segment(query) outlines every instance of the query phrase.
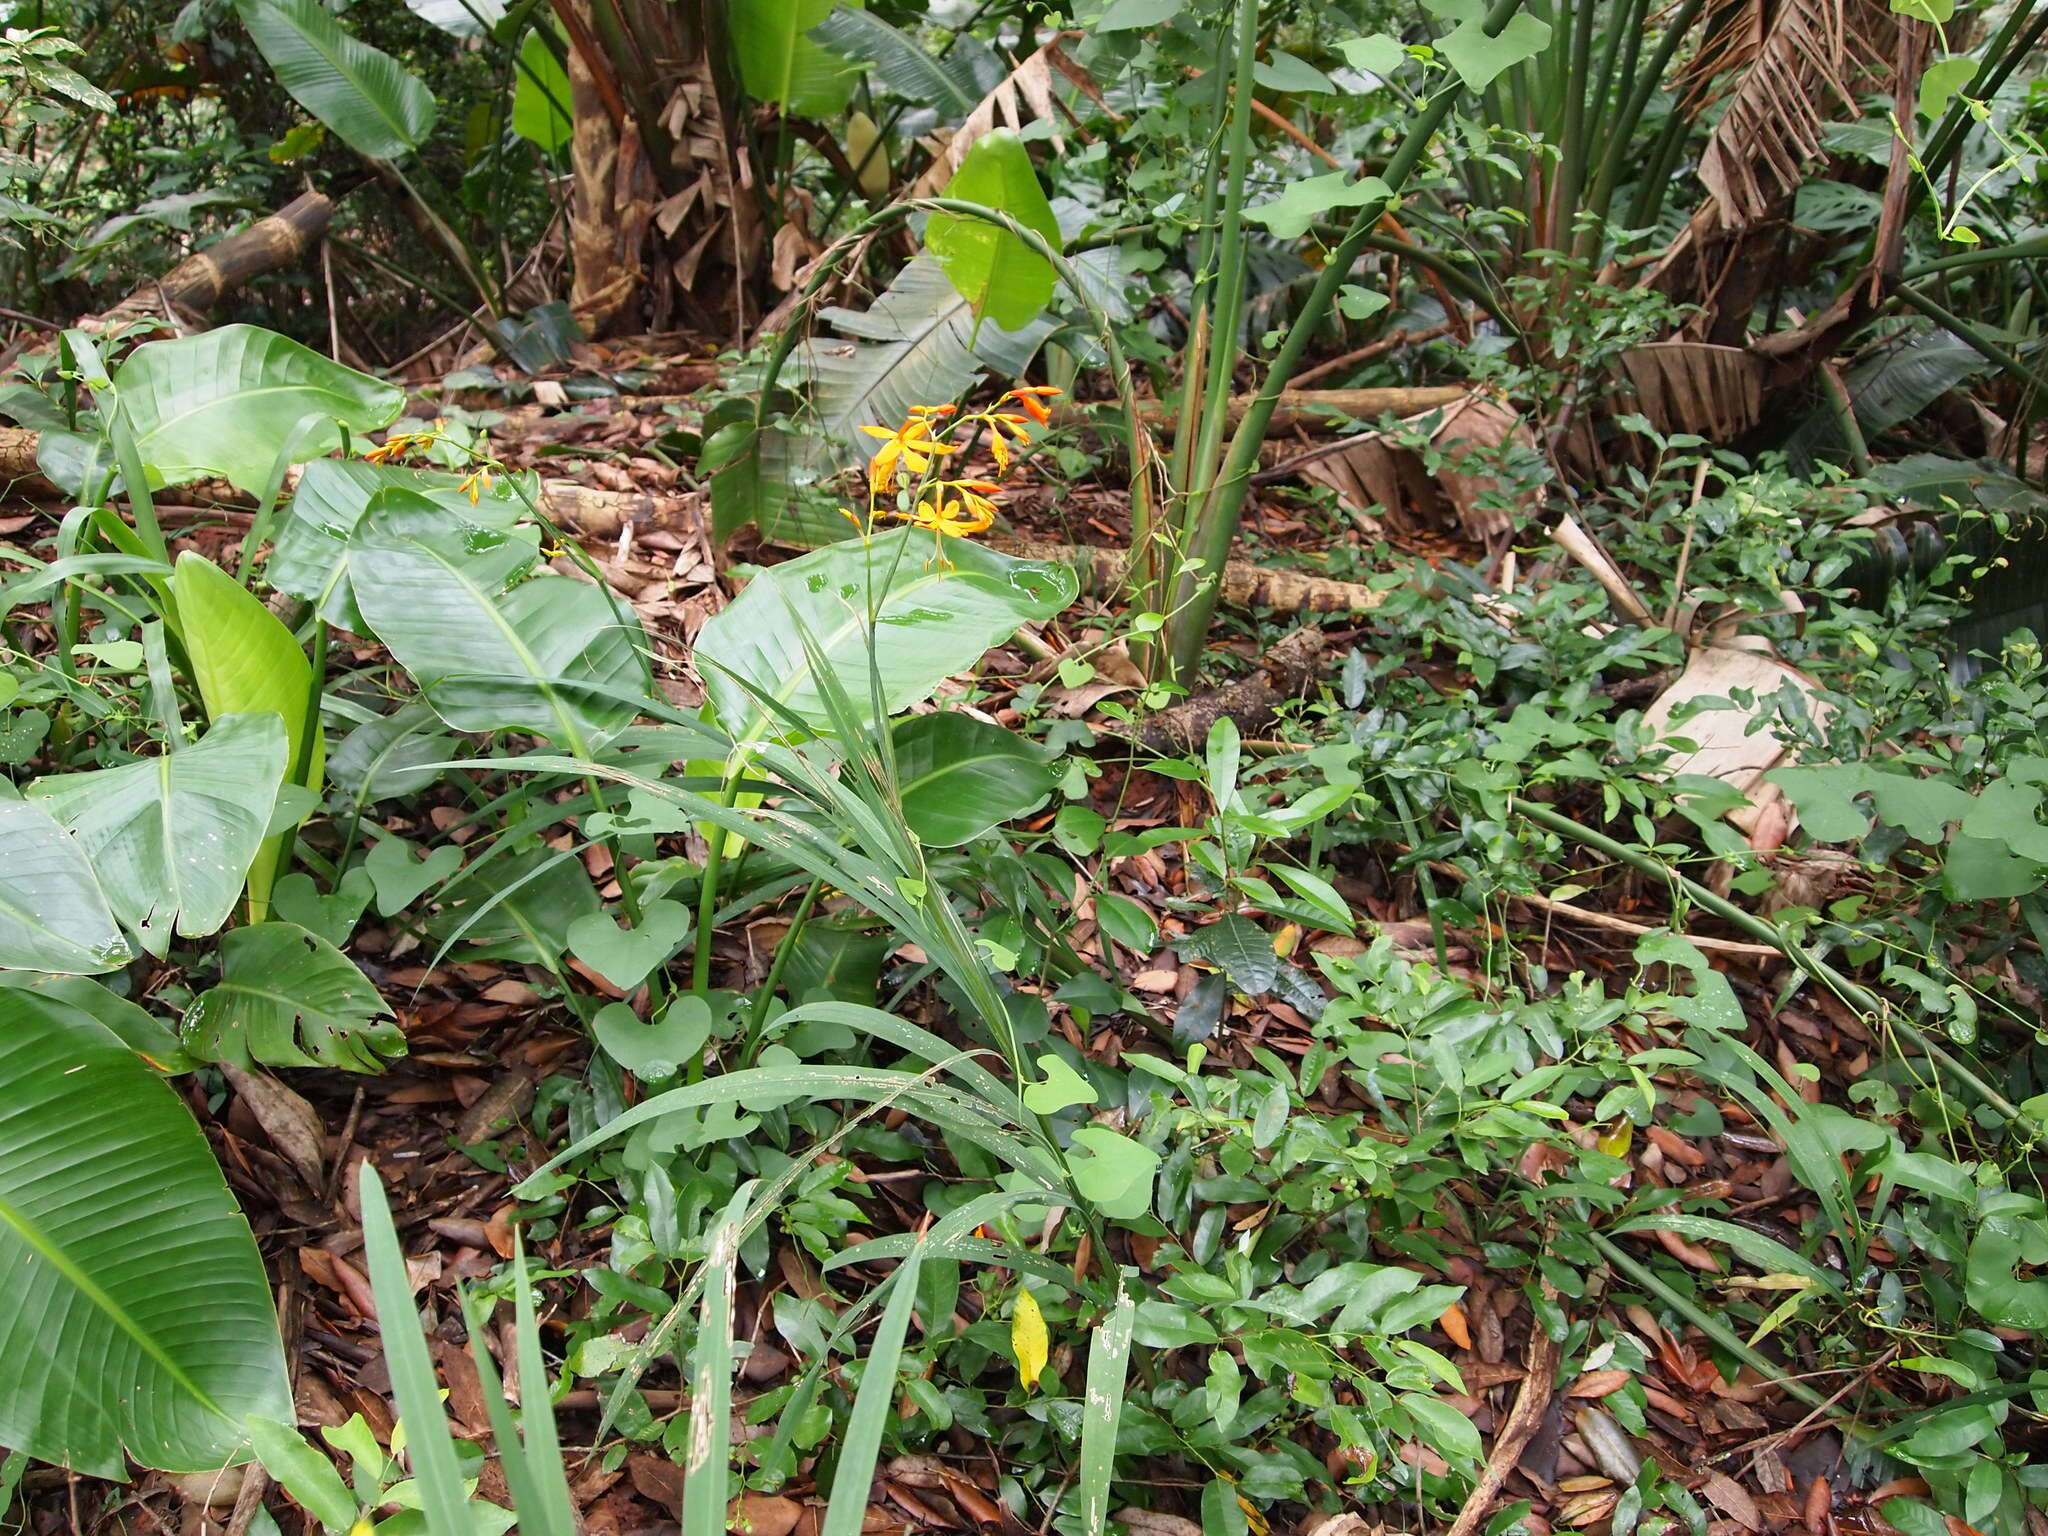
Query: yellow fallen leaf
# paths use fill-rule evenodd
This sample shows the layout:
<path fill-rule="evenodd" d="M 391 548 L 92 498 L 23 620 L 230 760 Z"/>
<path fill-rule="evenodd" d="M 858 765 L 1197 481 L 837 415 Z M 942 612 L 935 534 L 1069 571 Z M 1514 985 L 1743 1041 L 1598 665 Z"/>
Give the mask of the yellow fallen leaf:
<path fill-rule="evenodd" d="M 1034 1388 L 1049 1361 L 1049 1332 L 1040 1307 L 1029 1291 L 1021 1286 L 1013 1309 L 1011 1345 L 1022 1382 L 1027 1392 Z"/>
<path fill-rule="evenodd" d="M 1272 936 L 1272 947 L 1277 956 L 1285 958 L 1291 955 L 1299 940 L 1302 928 L 1297 924 L 1287 921 Z"/>

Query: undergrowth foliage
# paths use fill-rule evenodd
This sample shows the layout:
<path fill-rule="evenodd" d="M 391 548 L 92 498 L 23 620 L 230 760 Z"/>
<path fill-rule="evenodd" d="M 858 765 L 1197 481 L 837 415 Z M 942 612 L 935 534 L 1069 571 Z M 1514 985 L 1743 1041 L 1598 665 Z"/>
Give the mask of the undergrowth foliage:
<path fill-rule="evenodd" d="M 662 1505 L 687 1536 L 865 1536 L 909 1526 L 1082 1536 L 1831 1532 L 2036 1536 L 2047 1517 L 2048 1196 L 2037 1171 L 2048 1124 L 2048 672 L 2034 618 L 2039 529 L 2039 6 L 1702 4 L 1083 2 L 1057 18 L 774 0 L 723 6 L 197 3 L 149 25 L 56 0 L 0 8 L 0 265 L 17 295 L 0 462 L 23 486 L 0 528 L 0 1147 L 0 1488 L 35 1528 L 123 1529 L 130 1505 L 29 1463 L 190 1500 L 193 1529 L 567 1536 Z M 577 483 L 563 472 L 575 398 L 642 392 L 663 419 Z M 141 283 L 119 255 L 218 221 L 210 260 Z M 701 398 L 657 387 L 681 320 L 724 348 Z M 347 302 L 371 273 L 409 296 L 410 323 Z M 230 301 L 274 324 L 185 322 Z M 140 155 L 143 114 L 186 148 Z M 306 1390 L 345 1361 L 350 1399 Z"/>

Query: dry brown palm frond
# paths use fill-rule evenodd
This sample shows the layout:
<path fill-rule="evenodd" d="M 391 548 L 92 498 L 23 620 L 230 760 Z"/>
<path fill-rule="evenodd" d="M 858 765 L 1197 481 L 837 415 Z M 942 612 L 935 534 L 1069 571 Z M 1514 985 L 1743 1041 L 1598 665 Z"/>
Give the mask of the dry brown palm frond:
<path fill-rule="evenodd" d="M 1705 40 L 1681 76 L 1682 109 L 1695 116 L 1717 104 L 1726 104 L 1700 160 L 1699 175 L 1711 194 L 1713 220 L 1723 228 L 1761 218 L 1800 182 L 1804 167 L 1819 150 L 1823 127 L 1836 106 L 1853 106 L 1855 89 L 1884 70 L 1893 20 L 1878 0 L 1722 0 L 1707 22 Z"/>
<path fill-rule="evenodd" d="M 1618 408 L 1638 410 L 1660 433 L 1687 432 L 1699 433 L 1720 442 L 1732 442 L 1756 426 L 1761 414 L 1764 365 L 1745 349 L 1691 341 L 1669 341 L 1634 347 L 1619 356 L 1619 368 L 1633 393 L 1633 401 L 1618 403 Z"/>
<path fill-rule="evenodd" d="M 1063 52 L 1060 39 L 1068 34 L 1056 34 L 1001 80 L 942 143 L 933 143 L 934 160 L 908 193 L 912 198 L 940 194 L 976 141 L 998 127 L 1019 128 L 1034 116 L 1056 126 L 1052 141 L 1056 154 L 1064 151 L 1056 128 L 1065 110 L 1055 95 L 1055 75 L 1063 77 L 1106 111 L 1110 110 L 1093 78 Z"/>

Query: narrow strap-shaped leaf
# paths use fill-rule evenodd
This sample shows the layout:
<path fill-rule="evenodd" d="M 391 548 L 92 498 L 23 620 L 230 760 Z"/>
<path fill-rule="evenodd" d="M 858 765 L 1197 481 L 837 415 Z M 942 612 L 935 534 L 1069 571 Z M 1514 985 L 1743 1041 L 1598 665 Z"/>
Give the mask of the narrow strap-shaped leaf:
<path fill-rule="evenodd" d="M 751 1180 L 737 1192 L 713 1232 L 707 1257 L 698 1335 L 691 1362 L 691 1403 L 681 1503 L 682 1536 L 721 1536 L 725 1530 L 730 1456 L 732 1353 L 732 1299 L 734 1267 L 745 1215 L 756 1186 Z"/>
<path fill-rule="evenodd" d="M 373 1163 L 366 1159 L 360 1169 L 359 1192 L 366 1257 L 386 1363 L 407 1437 L 408 1452 L 421 1497 L 421 1507 L 431 1536 L 473 1536 L 462 1476 L 427 1348 L 421 1331 L 402 1252 L 384 1190 Z"/>
<path fill-rule="evenodd" d="M 1079 1487 L 1082 1499 L 1085 1536 L 1103 1536 L 1107 1522 L 1119 1419 L 1126 1391 L 1128 1365 L 1135 1315 L 1134 1298 L 1119 1278 L 1119 1297 L 1108 1318 L 1097 1328 L 1090 1350 L 1082 1418 Z"/>
<path fill-rule="evenodd" d="M 916 1300 L 918 1275 L 928 1246 L 919 1241 L 886 1283 L 892 1291 L 873 1340 L 840 1452 L 821 1536 L 859 1536 L 868 1503 L 868 1495 L 887 1420 L 894 1407 L 899 1365 L 911 1312 Z"/>

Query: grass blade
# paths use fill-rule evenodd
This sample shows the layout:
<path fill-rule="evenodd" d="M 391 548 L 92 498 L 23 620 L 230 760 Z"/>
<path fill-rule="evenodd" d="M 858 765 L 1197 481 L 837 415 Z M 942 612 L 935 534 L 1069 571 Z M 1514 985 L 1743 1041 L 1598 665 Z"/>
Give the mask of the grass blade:
<path fill-rule="evenodd" d="M 891 1295 L 875 1334 L 841 1448 L 821 1536 L 859 1536 L 867 1507 L 867 1499 L 887 1420 L 895 1405 L 898 1370 L 910 1316 L 916 1299 L 918 1274 L 928 1245 L 920 1240 L 890 1278 Z"/>
<path fill-rule="evenodd" d="M 421 1331 L 405 1265 L 385 1193 L 373 1164 L 365 1159 L 360 1169 L 359 1188 L 366 1256 L 388 1373 L 406 1433 L 409 1455 L 421 1496 L 421 1507 L 431 1536 L 473 1536 L 467 1497 L 434 1372 Z"/>
<path fill-rule="evenodd" d="M 465 1296 L 472 1352 L 503 1471 L 524 1536 L 575 1536 L 574 1516 L 557 1436 L 544 1360 L 542 1356 L 523 1247 L 516 1235 L 513 1262 L 515 1334 L 522 1407 L 521 1423 L 516 1426 L 484 1334 L 490 1321 L 488 1311 Z"/>
<path fill-rule="evenodd" d="M 751 1180 L 737 1192 L 714 1230 L 707 1257 L 699 1328 L 691 1366 L 690 1420 L 681 1504 L 682 1536 L 721 1536 L 726 1527 L 730 1455 L 730 1406 L 732 1371 L 732 1295 L 736 1253 L 755 1186 Z"/>
<path fill-rule="evenodd" d="M 1108 1318 L 1096 1330 L 1089 1354 L 1082 1425 L 1079 1487 L 1083 1503 L 1085 1536 L 1103 1536 L 1107 1522 L 1119 1419 L 1124 1400 L 1135 1313 L 1134 1299 L 1119 1279 L 1118 1298 Z"/>

